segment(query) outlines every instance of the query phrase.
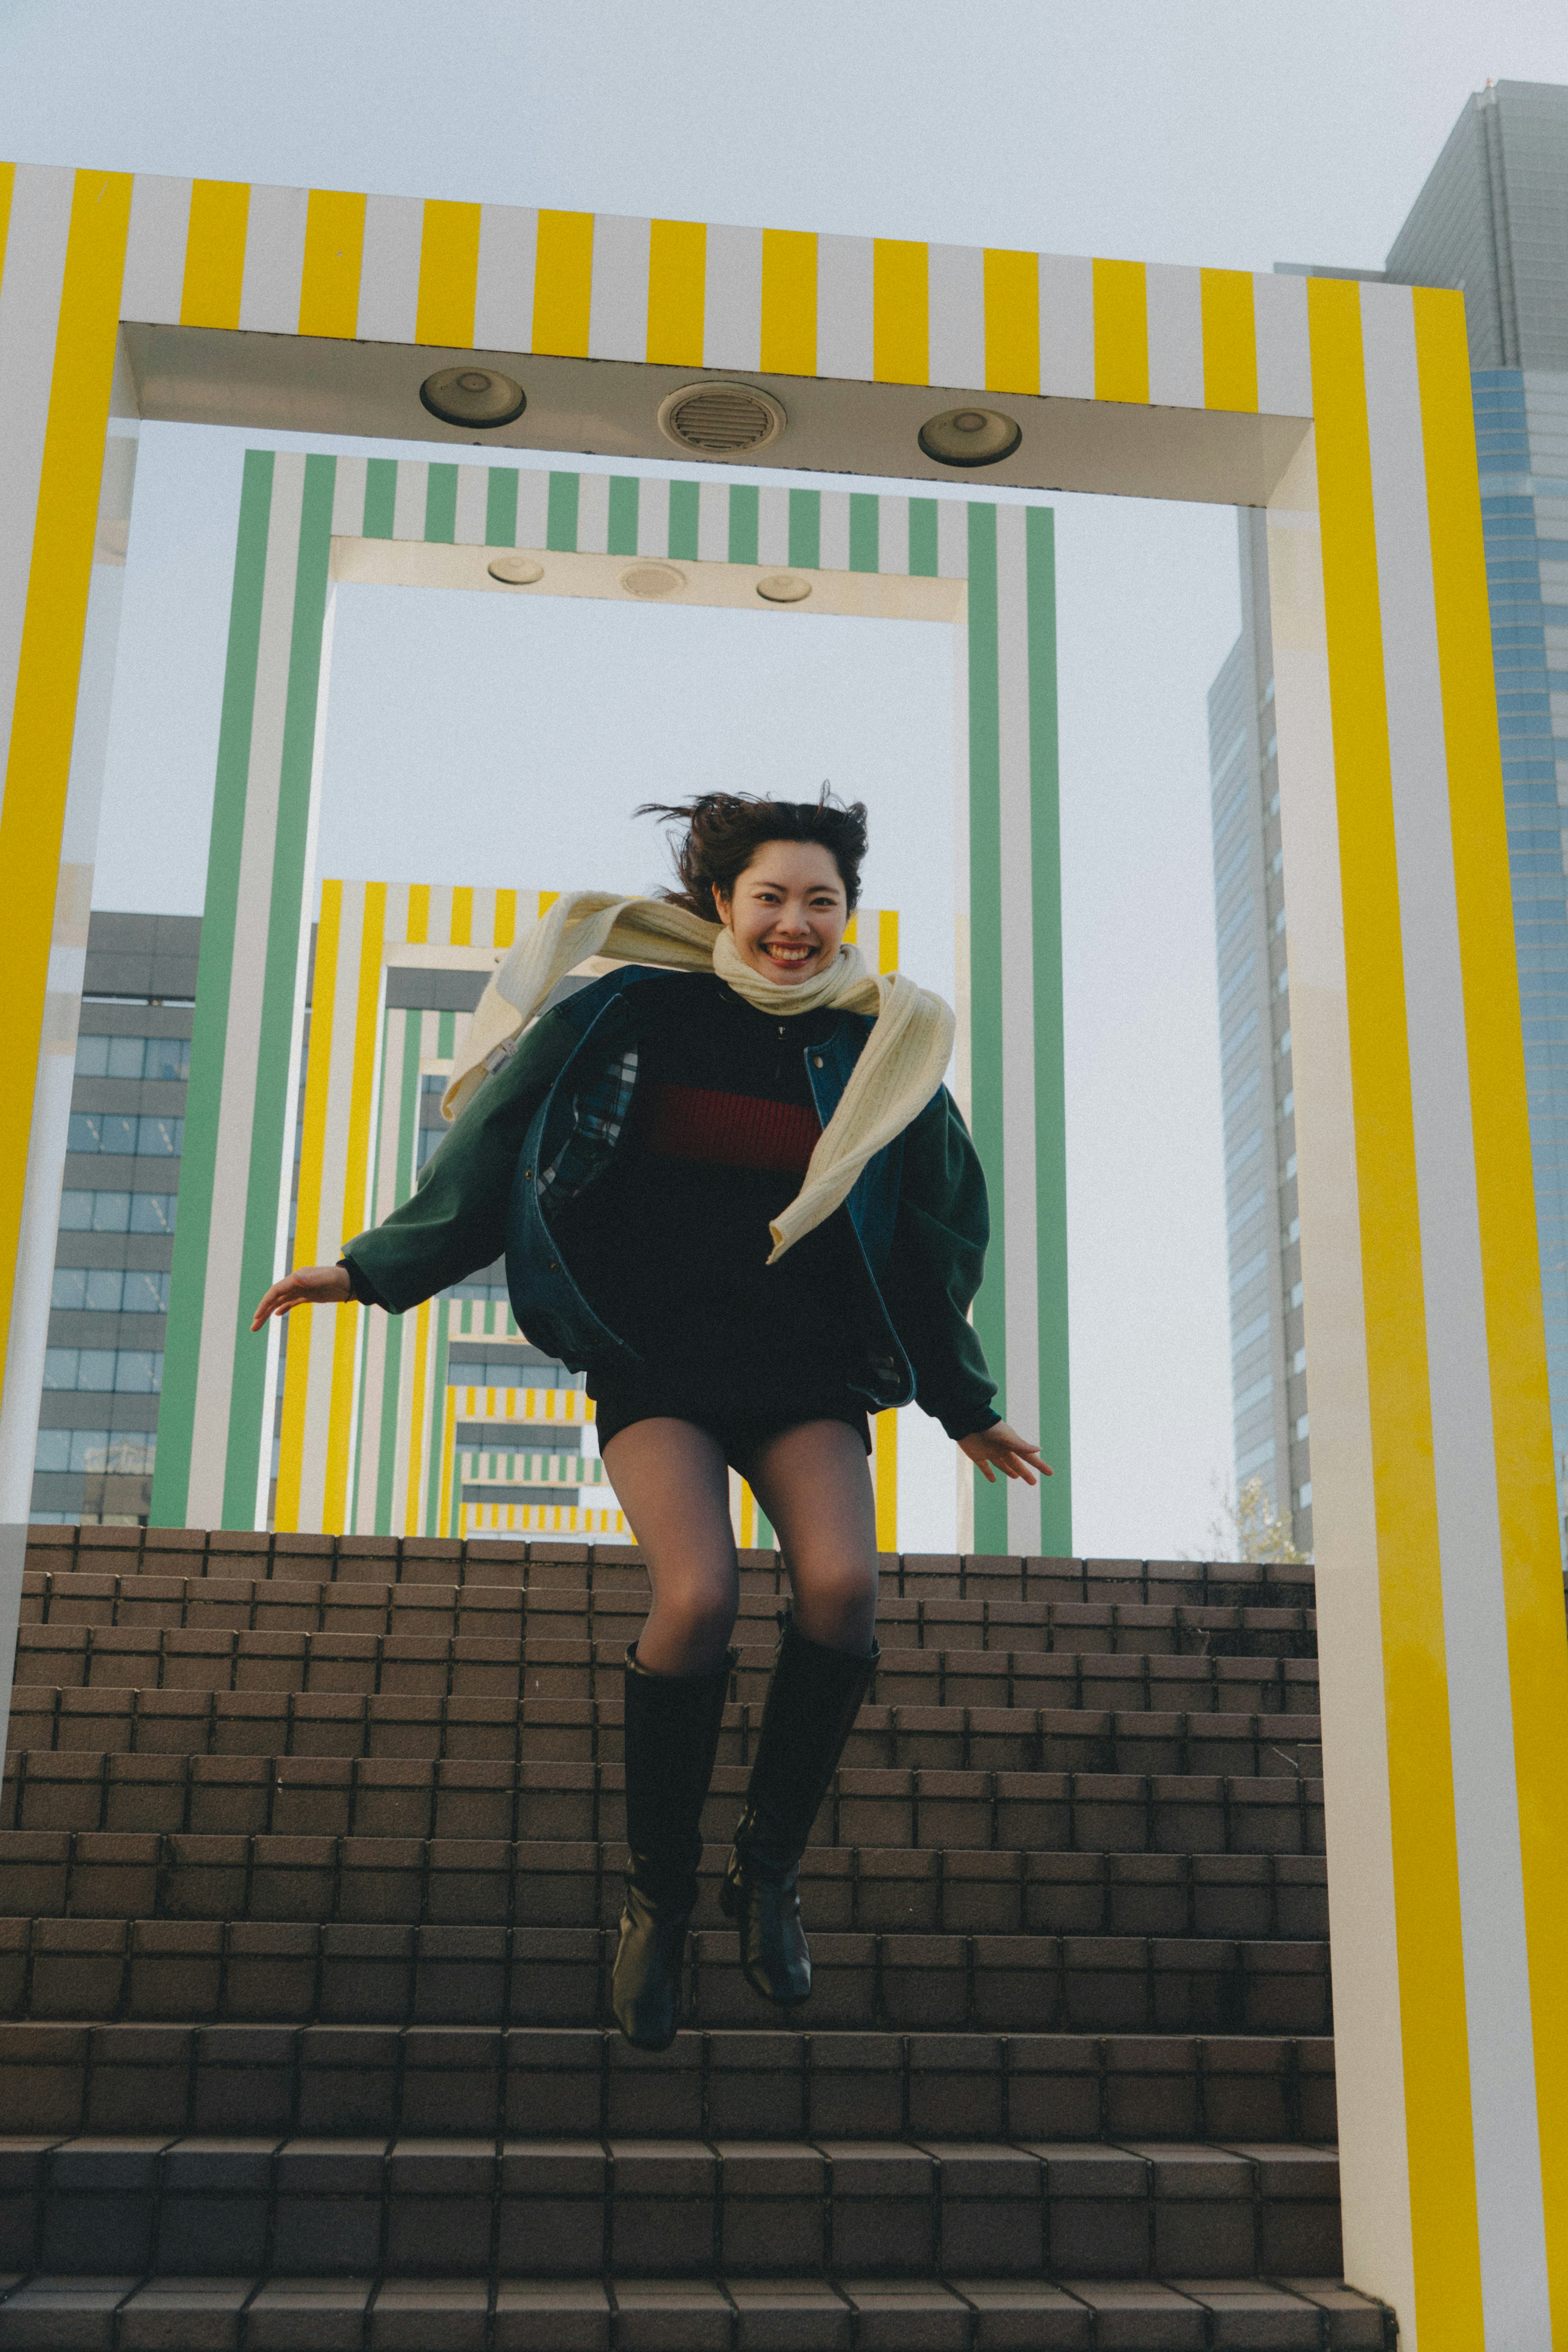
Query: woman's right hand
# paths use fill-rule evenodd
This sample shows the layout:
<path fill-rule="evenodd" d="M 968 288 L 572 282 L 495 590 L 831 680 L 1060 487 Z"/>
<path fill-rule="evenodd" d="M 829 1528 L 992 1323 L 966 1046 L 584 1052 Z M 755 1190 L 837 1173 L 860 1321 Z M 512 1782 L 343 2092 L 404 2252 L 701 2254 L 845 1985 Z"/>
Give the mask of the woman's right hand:
<path fill-rule="evenodd" d="M 301 1304 L 338 1304 L 348 1300 L 352 1297 L 347 1267 L 340 1265 L 296 1268 L 270 1287 L 260 1300 L 250 1328 L 256 1333 L 272 1315 L 285 1313 Z"/>

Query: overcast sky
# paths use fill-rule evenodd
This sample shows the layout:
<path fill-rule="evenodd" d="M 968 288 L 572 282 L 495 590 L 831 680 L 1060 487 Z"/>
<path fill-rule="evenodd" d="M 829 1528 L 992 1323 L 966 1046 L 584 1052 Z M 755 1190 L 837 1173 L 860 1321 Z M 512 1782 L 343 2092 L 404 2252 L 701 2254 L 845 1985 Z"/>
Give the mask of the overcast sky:
<path fill-rule="evenodd" d="M 1568 80 L 1568 14 L 1561 5 L 1414 0 L 995 0 L 983 11 L 927 0 L 808 0 L 723 23 L 612 0 L 474 0 L 459 13 L 390 0 L 260 0 L 245 13 L 178 0 L 0 4 L 0 155 L 43 161 L 1263 268 L 1282 258 L 1378 266 L 1468 94 L 1489 78 Z M 1075 1480 L 1078 1549 L 1106 1555 L 1200 1550 L 1231 1461 L 1203 694 L 1238 628 L 1233 518 L 1218 510 L 1059 498 Z M 908 968 L 950 986 L 950 669 L 924 626 L 828 620 L 770 630 L 765 618 L 353 589 L 340 598 L 329 702 L 320 872 L 549 884 L 656 878 L 658 849 L 623 814 L 635 800 L 739 774 L 807 793 L 826 776 L 873 805 L 867 899 L 905 910 Z M 268 437 L 152 426 L 143 436 L 96 903 L 199 909 L 242 446 Z M 902 1539 L 914 1549 L 951 1543 L 948 1456 L 935 1433 L 910 1445 Z"/>

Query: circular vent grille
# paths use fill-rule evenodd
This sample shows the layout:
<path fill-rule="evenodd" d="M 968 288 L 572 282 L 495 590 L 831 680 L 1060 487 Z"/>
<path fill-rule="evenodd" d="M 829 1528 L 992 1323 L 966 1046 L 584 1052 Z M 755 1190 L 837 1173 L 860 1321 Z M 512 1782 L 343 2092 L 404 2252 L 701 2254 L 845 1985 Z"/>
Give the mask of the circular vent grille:
<path fill-rule="evenodd" d="M 777 437 L 786 423 L 781 406 L 768 394 L 744 384 L 706 383 L 685 387 L 669 395 L 661 405 L 657 421 L 666 436 L 682 447 L 715 458 L 734 457 L 754 451 Z"/>
<path fill-rule="evenodd" d="M 621 573 L 621 585 L 627 593 L 642 599 L 655 599 L 670 596 L 679 592 L 685 584 L 684 573 L 674 567 L 655 563 L 643 563 L 632 567 Z"/>

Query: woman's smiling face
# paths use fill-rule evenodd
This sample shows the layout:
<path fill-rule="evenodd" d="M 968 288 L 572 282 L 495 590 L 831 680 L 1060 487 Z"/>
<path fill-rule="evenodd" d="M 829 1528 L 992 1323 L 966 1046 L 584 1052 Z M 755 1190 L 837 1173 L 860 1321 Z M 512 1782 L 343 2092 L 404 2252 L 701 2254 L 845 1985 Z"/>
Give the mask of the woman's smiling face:
<path fill-rule="evenodd" d="M 850 916 L 845 887 L 832 855 L 819 843 L 775 841 L 763 844 L 737 880 L 731 897 L 716 888 L 714 894 L 720 919 L 731 931 L 741 960 L 771 981 L 786 985 L 796 984 L 823 971 L 836 956 Z"/>

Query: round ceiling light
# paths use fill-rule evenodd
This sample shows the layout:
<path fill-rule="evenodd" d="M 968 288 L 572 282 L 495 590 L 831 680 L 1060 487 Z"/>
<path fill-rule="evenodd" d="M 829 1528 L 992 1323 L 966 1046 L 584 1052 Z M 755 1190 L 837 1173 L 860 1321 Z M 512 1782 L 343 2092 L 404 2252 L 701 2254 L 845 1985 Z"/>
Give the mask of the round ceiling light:
<path fill-rule="evenodd" d="M 523 387 L 511 377 L 487 368 L 471 364 L 444 369 L 434 373 L 421 385 L 420 399 L 426 410 L 445 423 L 461 427 L 493 429 L 514 421 L 524 410 L 528 403 Z"/>
<path fill-rule="evenodd" d="M 685 584 L 685 574 L 674 566 L 652 562 L 645 562 L 630 567 L 621 574 L 621 585 L 627 593 L 643 600 L 665 598 L 678 593 Z"/>
<path fill-rule="evenodd" d="M 787 572 L 773 572 L 762 576 L 756 583 L 758 594 L 769 603 L 779 604 L 796 604 L 809 598 L 812 592 L 811 583 L 797 574 Z"/>
<path fill-rule="evenodd" d="M 745 383 L 701 383 L 685 386 L 669 394 L 659 406 L 657 421 L 666 437 L 685 449 L 713 458 L 732 458 L 753 452 L 777 438 L 787 422 L 781 405 L 768 394 Z"/>
<path fill-rule="evenodd" d="M 519 585 L 533 584 L 544 577 L 544 566 L 533 556 L 519 553 L 500 555 L 487 564 L 488 576 L 504 584 Z"/>
<path fill-rule="evenodd" d="M 1015 421 L 997 412 L 970 405 L 942 413 L 927 421 L 917 436 L 923 454 L 946 467 L 974 467 L 992 465 L 1010 456 L 1019 447 L 1022 430 Z"/>

